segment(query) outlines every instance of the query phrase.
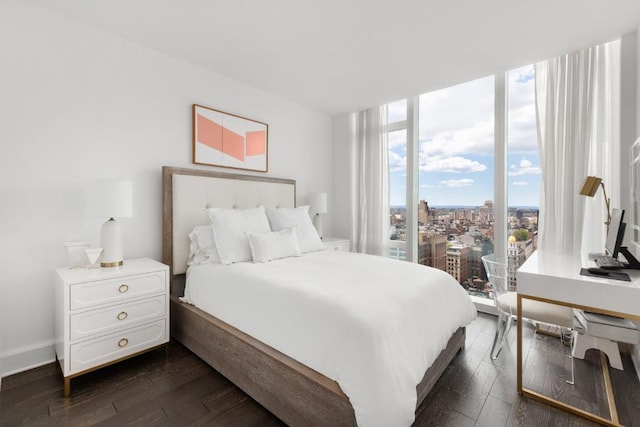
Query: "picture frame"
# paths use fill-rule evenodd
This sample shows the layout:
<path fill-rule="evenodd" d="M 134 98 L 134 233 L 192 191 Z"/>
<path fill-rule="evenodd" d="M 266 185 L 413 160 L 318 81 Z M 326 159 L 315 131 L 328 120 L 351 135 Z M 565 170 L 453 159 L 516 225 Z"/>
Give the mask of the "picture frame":
<path fill-rule="evenodd" d="M 262 172 L 268 172 L 268 124 L 193 103 L 192 109 L 193 131 L 192 149 L 193 155 L 193 163 L 198 164 Z"/>

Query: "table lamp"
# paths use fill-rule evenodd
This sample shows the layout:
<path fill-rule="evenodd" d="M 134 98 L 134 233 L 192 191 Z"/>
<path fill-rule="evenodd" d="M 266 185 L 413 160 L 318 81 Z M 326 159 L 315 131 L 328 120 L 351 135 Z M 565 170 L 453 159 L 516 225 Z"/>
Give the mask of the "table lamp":
<path fill-rule="evenodd" d="M 309 195 L 309 210 L 313 218 L 313 224 L 317 231 L 321 239 L 323 238 L 321 214 L 328 212 L 327 211 L 327 193 L 314 193 Z"/>
<path fill-rule="evenodd" d="M 114 218 L 132 217 L 133 211 L 133 199 L 132 182 L 123 180 L 99 179 L 90 180 L 86 189 L 86 201 L 87 215 L 91 217 L 104 217 L 109 218 L 102 226 L 100 243 L 103 249 L 100 267 L 120 267 L 123 263 L 122 234 L 120 225 Z"/>
<path fill-rule="evenodd" d="M 610 200 L 607 196 L 604 184 L 601 178 L 593 176 L 587 176 L 585 180 L 579 193 L 581 195 L 590 197 L 594 197 L 597 191 L 599 186 L 601 186 L 603 191 L 605 204 L 607 212 L 607 219 L 605 223 L 608 234 L 611 219 Z"/>

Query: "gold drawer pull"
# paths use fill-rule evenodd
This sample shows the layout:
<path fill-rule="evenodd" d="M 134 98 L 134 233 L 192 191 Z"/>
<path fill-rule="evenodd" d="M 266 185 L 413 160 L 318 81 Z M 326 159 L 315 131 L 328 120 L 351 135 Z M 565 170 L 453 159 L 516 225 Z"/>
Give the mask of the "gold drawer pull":
<path fill-rule="evenodd" d="M 128 285 L 124 284 L 122 284 L 118 289 L 119 292 L 121 293 L 125 293 L 127 292 L 129 288 Z"/>
<path fill-rule="evenodd" d="M 123 311 L 117 315 L 117 319 L 119 320 L 123 320 L 127 318 L 128 314 L 127 312 Z"/>
<path fill-rule="evenodd" d="M 122 348 L 128 345 L 128 340 L 127 338 L 123 338 L 119 340 L 118 345 L 118 346 Z"/>

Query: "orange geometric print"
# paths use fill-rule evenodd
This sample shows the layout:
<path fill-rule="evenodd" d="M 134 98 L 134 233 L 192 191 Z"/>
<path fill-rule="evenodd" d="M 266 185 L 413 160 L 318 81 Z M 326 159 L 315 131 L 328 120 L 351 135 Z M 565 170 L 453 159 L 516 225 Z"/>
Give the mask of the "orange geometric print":
<path fill-rule="evenodd" d="M 197 141 L 219 151 L 223 151 L 223 133 L 222 131 L 223 127 L 217 123 L 198 114 L 197 117 L 197 128 L 198 132 L 197 137 Z"/>
<path fill-rule="evenodd" d="M 247 143 L 246 152 L 247 158 L 248 156 L 263 155 L 266 153 L 266 135 L 265 131 L 247 131 L 246 134 L 246 139 Z"/>
<path fill-rule="evenodd" d="M 223 153 L 235 158 L 240 161 L 244 162 L 245 158 L 244 149 L 244 137 L 232 131 L 227 128 L 223 127 L 223 133 L 222 137 L 223 143 Z"/>

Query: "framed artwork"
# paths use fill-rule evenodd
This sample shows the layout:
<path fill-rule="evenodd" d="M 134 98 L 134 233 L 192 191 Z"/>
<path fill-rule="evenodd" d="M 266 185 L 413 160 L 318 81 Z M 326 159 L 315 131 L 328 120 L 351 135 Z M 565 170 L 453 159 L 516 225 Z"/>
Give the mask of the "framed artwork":
<path fill-rule="evenodd" d="M 193 163 L 197 164 L 217 166 L 263 172 L 268 172 L 268 125 L 257 121 L 194 104 L 192 109 L 193 115 Z"/>

